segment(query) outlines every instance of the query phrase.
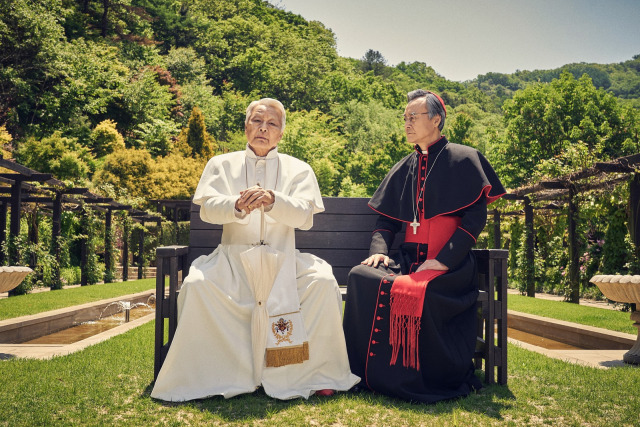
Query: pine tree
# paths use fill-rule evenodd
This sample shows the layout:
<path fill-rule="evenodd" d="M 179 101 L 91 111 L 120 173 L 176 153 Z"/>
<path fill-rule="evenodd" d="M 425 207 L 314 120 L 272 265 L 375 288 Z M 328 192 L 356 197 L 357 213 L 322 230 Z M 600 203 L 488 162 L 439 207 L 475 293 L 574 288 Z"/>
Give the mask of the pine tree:
<path fill-rule="evenodd" d="M 194 107 L 189 118 L 188 127 L 183 129 L 176 144 L 177 151 L 186 157 L 201 158 L 211 158 L 217 148 L 217 144 L 207 131 L 203 113 L 198 107 Z"/>

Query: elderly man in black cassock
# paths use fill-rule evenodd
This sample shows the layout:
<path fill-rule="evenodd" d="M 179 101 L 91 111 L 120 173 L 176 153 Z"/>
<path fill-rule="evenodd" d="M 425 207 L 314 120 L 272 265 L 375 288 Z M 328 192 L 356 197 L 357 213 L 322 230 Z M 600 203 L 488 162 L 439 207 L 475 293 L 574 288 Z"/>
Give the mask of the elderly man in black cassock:
<path fill-rule="evenodd" d="M 477 333 L 476 302 L 478 291 L 475 260 L 471 251 L 486 222 L 487 205 L 503 195 L 505 190 L 490 164 L 483 155 L 473 148 L 449 142 L 441 133 L 446 115 L 444 101 L 434 93 L 420 89 L 409 93 L 404 118 L 407 141 L 415 146 L 415 151 L 393 166 L 369 202 L 369 206 L 380 214 L 372 235 L 369 257 L 350 271 L 343 325 L 352 372 L 362 378 L 361 386 L 377 392 L 411 401 L 428 403 L 464 396 L 482 386 L 475 376 L 472 361 Z M 389 253 L 395 237 L 402 229 L 404 224 L 406 229 L 399 251 L 390 258 Z"/>

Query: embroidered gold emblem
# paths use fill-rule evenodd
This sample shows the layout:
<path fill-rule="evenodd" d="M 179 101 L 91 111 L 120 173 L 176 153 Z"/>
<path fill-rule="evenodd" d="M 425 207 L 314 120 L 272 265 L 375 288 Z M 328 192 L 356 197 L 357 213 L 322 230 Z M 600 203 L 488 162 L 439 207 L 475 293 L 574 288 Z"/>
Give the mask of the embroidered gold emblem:
<path fill-rule="evenodd" d="M 272 322 L 272 331 L 278 345 L 284 342 L 292 343 L 290 338 L 292 334 L 293 330 L 293 324 L 291 320 L 286 320 L 283 318 L 279 318 L 277 322 Z"/>

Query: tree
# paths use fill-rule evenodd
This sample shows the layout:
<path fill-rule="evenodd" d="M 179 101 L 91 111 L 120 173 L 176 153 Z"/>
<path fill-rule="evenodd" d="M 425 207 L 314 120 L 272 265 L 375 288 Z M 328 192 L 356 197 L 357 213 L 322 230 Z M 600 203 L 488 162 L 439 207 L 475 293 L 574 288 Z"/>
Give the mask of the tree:
<path fill-rule="evenodd" d="M 124 139 L 120 133 L 116 129 L 116 123 L 113 121 L 108 119 L 103 121 L 97 125 L 90 135 L 90 147 L 95 156 L 99 158 L 118 150 L 124 149 L 125 147 Z"/>
<path fill-rule="evenodd" d="M 9 130 L 15 135 L 21 126 L 34 121 L 38 111 L 35 107 L 39 102 L 39 98 L 60 75 L 56 68 L 56 62 L 64 32 L 60 22 L 66 14 L 66 10 L 61 7 L 58 1 L 52 0 L 6 0 L 0 8 L 0 86 L 0 121 L 9 120 Z"/>
<path fill-rule="evenodd" d="M 119 124 L 128 143 L 133 145 L 134 141 L 130 139 L 133 135 L 133 131 L 140 123 L 152 123 L 156 120 L 170 121 L 179 108 L 179 94 L 175 85 L 165 73 L 163 69 L 156 67 L 143 67 L 130 81 L 123 89 L 120 103 L 114 107 L 111 117 Z"/>
<path fill-rule="evenodd" d="M 104 39 L 113 34 L 119 38 L 143 44 L 154 44 L 150 37 L 150 23 L 153 19 L 144 7 L 134 6 L 131 1 L 115 0 L 101 0 L 102 9 L 100 19 L 100 34 Z"/>
<path fill-rule="evenodd" d="M 292 14 L 268 7 L 262 2 L 244 0 L 235 2 L 215 0 L 199 0 L 194 3 L 192 11 L 208 24 L 200 28 L 194 48 L 207 61 L 207 74 L 218 94 L 230 83 L 236 90 L 246 94 L 254 93 L 277 98 L 290 109 L 318 109 L 327 112 L 331 95 L 324 81 L 326 75 L 336 69 L 338 60 L 333 33 L 318 22 L 307 22 Z"/>
<path fill-rule="evenodd" d="M 346 177 L 350 178 L 348 182 L 364 188 L 368 196 L 372 195 L 391 168 L 396 163 L 411 152 L 413 148 L 410 144 L 406 143 L 404 136 L 397 134 L 393 134 L 388 141 L 374 147 L 369 151 L 360 151 L 348 156 L 348 160 L 344 162 L 344 173 L 341 177 L 341 181 L 344 182 Z"/>
<path fill-rule="evenodd" d="M 195 82 L 205 84 L 210 81 L 206 77 L 206 63 L 204 59 L 198 55 L 196 51 L 192 48 L 178 48 L 172 47 L 164 58 L 167 69 L 180 85 L 191 82 Z"/>
<path fill-rule="evenodd" d="M 456 114 L 455 119 L 451 123 L 449 127 L 449 139 L 451 142 L 466 145 L 471 145 L 469 137 L 471 126 L 472 128 L 473 124 L 471 117 L 467 114 L 463 112 Z"/>
<path fill-rule="evenodd" d="M 279 152 L 285 153 L 309 163 L 316 175 L 322 195 L 336 195 L 340 184 L 338 180 L 340 163 L 338 159 L 341 148 L 345 143 L 344 138 L 335 131 L 335 123 L 331 117 L 316 110 L 309 111 L 291 112 L 287 117 L 287 125 L 282 139 L 278 146 Z"/>
<path fill-rule="evenodd" d="M 200 158 L 196 159 L 189 157 L 183 157 L 176 153 L 172 153 L 167 156 L 157 159 L 150 176 L 151 184 L 146 195 L 150 199 L 190 199 L 194 193 L 208 158 Z"/>
<path fill-rule="evenodd" d="M 189 120 L 188 127 L 184 129 L 179 136 L 176 145 L 177 150 L 185 157 L 202 158 L 209 159 L 217 148 L 217 144 L 208 133 L 205 125 L 203 113 L 198 107 L 194 107 Z"/>
<path fill-rule="evenodd" d="M 6 130 L 6 126 L 2 125 L 0 128 L 0 152 L 4 158 L 11 158 L 11 153 L 7 150 L 10 149 L 13 138 L 10 133 Z"/>
<path fill-rule="evenodd" d="M 44 173 L 52 173 L 57 179 L 78 182 L 88 178 L 95 169 L 95 162 L 89 150 L 77 143 L 75 139 L 62 136 L 59 131 L 41 140 L 31 137 L 21 142 L 15 154 L 18 161 L 26 166 Z"/>
<path fill-rule="evenodd" d="M 506 126 L 506 133 L 502 140 L 492 141 L 495 146 L 494 167 L 508 186 L 524 184 L 541 162 L 558 156 L 562 157 L 567 150 L 579 142 L 585 143 L 593 156 L 605 160 L 622 155 L 625 141 L 635 133 L 640 125 L 637 121 L 623 127 L 622 107 L 611 94 L 594 87 L 590 78 L 586 75 L 577 80 L 569 72 L 564 72 L 560 78 L 548 84 L 535 84 L 517 92 L 512 100 L 507 100 L 503 107 Z"/>
<path fill-rule="evenodd" d="M 177 124 L 172 121 L 166 121 L 158 119 L 154 119 L 152 123 L 146 122 L 137 125 L 137 128 L 133 131 L 136 137 L 135 144 L 138 147 L 144 148 L 150 152 L 154 157 L 161 156 L 166 156 L 171 150 L 173 145 L 171 141 L 178 132 L 179 128 Z"/>
<path fill-rule="evenodd" d="M 196 40 L 195 30 L 201 24 L 200 20 L 195 18 L 191 11 L 192 1 L 183 1 L 177 2 L 162 0 L 144 0 L 144 7 L 148 14 L 152 17 L 151 26 L 156 40 L 160 40 L 164 43 L 159 47 L 165 51 L 174 47 L 179 47 L 192 46 Z"/>
<path fill-rule="evenodd" d="M 385 73 L 387 61 L 384 57 L 380 52 L 369 49 L 365 53 L 361 60 L 361 68 L 363 72 L 367 72 L 372 71 L 375 76 L 384 75 Z"/>
<path fill-rule="evenodd" d="M 341 131 L 348 139 L 348 143 L 345 148 L 349 152 L 364 151 L 368 152 L 383 143 L 390 140 L 392 135 L 402 132 L 402 123 L 399 117 L 400 115 L 398 110 L 387 108 L 379 101 L 374 100 L 367 102 L 359 102 L 354 100 L 335 106 L 332 110 L 333 115 L 340 119 Z"/>
<path fill-rule="evenodd" d="M 11 7 L 0 9 L 0 22 L 6 22 L 6 31 L 0 31 L 0 46 L 12 46 L 0 53 L 0 121 L 7 120 L 13 135 L 20 136 L 29 133 L 36 133 L 40 136 L 50 135 L 56 130 L 63 130 L 66 135 L 73 121 L 85 118 L 95 125 L 107 111 L 108 107 L 120 98 L 128 71 L 117 58 L 118 48 L 80 39 L 66 41 L 62 21 L 72 13 L 61 6 L 63 2 L 41 0 L 27 3 L 20 0 L 11 0 Z"/>
<path fill-rule="evenodd" d="M 129 149 L 123 149 L 114 152 L 106 156 L 102 168 L 96 172 L 93 178 L 93 182 L 95 186 L 110 184 L 115 188 L 120 189 L 133 197 L 145 197 L 148 195 L 147 190 L 150 186 L 151 182 L 150 177 L 154 166 L 154 162 L 149 152 L 145 150 Z"/>
<path fill-rule="evenodd" d="M 220 97 L 214 95 L 210 80 L 206 76 L 206 62 L 191 48 L 171 48 L 165 58 L 167 71 L 168 70 L 180 86 L 180 100 L 183 116 L 176 118 L 182 126 L 186 126 L 192 111 L 196 106 L 202 110 L 207 128 L 210 133 L 218 132 L 222 135 L 221 117 L 223 113 L 224 100 Z"/>

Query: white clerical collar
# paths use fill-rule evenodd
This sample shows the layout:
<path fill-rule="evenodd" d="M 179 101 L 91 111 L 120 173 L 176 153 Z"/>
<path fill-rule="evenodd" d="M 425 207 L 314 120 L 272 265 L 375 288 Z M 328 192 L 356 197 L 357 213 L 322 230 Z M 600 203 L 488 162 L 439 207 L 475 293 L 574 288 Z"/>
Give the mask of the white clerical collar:
<path fill-rule="evenodd" d="M 278 157 L 277 146 L 268 152 L 266 156 L 258 156 L 250 147 L 248 143 L 247 142 L 245 153 L 248 158 L 257 159 L 271 159 L 276 158 Z"/>

